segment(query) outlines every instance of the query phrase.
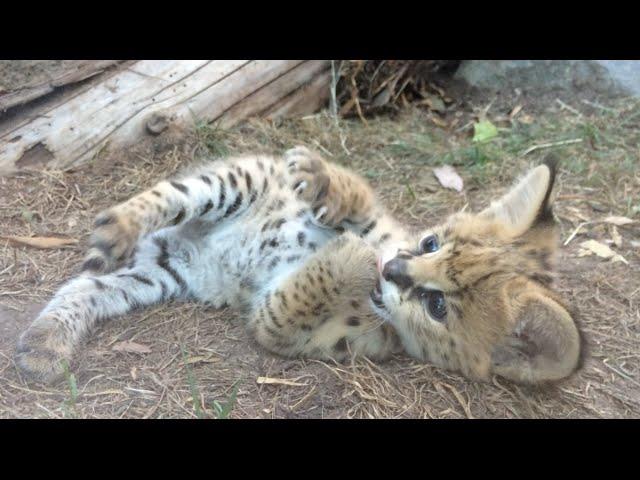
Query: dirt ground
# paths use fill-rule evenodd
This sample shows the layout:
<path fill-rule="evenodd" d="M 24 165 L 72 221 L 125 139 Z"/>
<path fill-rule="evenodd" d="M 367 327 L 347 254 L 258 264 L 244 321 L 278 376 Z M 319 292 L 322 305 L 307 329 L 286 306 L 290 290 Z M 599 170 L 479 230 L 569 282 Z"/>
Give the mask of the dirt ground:
<path fill-rule="evenodd" d="M 437 125 L 426 112 L 411 108 L 394 117 L 371 118 L 366 125 L 357 119 L 336 123 L 326 112 L 277 125 L 257 120 L 225 132 L 199 123 L 185 140 L 140 144 L 123 156 L 104 158 L 66 172 L 34 171 L 0 179 L 0 235 L 63 235 L 78 239 L 80 243 L 64 249 L 36 250 L 0 242 L 0 417 L 91 418 L 524 418 L 640 417 L 640 177 L 638 173 L 640 103 L 632 100 L 535 99 L 522 97 L 465 103 L 454 128 Z M 380 365 L 360 359 L 346 364 L 277 358 L 261 349 L 245 333 L 242 320 L 229 311 L 214 311 L 192 304 L 163 305 L 113 321 L 91 338 L 72 363 L 67 379 L 50 388 L 24 383 L 12 360 L 16 339 L 61 284 L 78 270 L 93 217 L 103 208 L 120 201 L 204 156 L 260 150 L 277 153 L 297 144 L 307 144 L 368 177 L 390 210 L 411 225 L 433 224 L 461 208 L 480 209 L 552 149 L 563 159 L 558 181 L 556 212 L 562 227 L 563 247 L 556 286 L 577 310 L 590 345 L 585 367 L 571 379 L 547 388 L 522 387 L 497 377 L 486 383 L 476 383 L 401 355 Z M 439 187 L 431 168 L 444 163 L 453 164 L 466 183 L 462 194 Z M 480 145 L 472 143 L 473 115 L 484 115 L 500 128 L 497 138 Z M 594 256 L 578 256 L 581 243 L 590 238 L 609 245 L 626 260 L 614 262 Z M 115 345 L 127 339 L 150 348 L 150 353 L 129 353 L 112 350 Z M 612 215 L 629 217 L 635 222 L 617 228 L 603 220 Z M 286 384 L 258 384 L 258 376 L 290 381 Z M 449 126 L 456 114 L 452 113 L 444 121 Z"/>

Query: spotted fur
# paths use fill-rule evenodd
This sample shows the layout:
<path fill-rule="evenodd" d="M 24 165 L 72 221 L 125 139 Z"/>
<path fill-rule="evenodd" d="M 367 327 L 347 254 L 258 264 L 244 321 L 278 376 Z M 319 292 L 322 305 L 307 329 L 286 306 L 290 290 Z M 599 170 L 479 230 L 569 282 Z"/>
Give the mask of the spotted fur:
<path fill-rule="evenodd" d="M 546 206 L 537 210 L 534 219 L 543 227 L 520 232 L 504 222 L 511 214 L 504 201 L 480 216 L 456 215 L 444 226 L 434 229 L 443 243 L 440 253 L 428 258 L 416 252 L 418 238 L 387 214 L 364 179 L 300 146 L 280 157 L 247 156 L 215 161 L 185 176 L 163 181 L 137 196 L 98 215 L 82 273 L 62 287 L 19 340 L 16 363 L 28 378 L 50 383 L 61 376 L 64 361 L 71 359 L 81 341 L 108 319 L 170 299 L 192 300 L 217 307 L 230 306 L 240 311 L 255 339 L 268 350 L 286 356 L 342 360 L 354 354 L 382 360 L 404 348 L 412 356 L 483 379 L 492 371 L 521 381 L 538 381 L 550 377 L 522 373 L 531 366 L 522 357 L 523 346 L 548 347 L 530 336 L 546 316 L 562 335 L 573 322 L 556 319 L 561 304 L 550 290 L 550 271 L 554 246 L 546 226 Z M 425 288 L 439 288 L 447 292 L 447 323 L 433 324 L 420 297 Z M 541 206 L 549 199 L 534 188 L 523 196 L 527 202 Z M 569 340 L 554 350 L 563 354 L 574 347 Z M 372 294 L 381 279 L 382 299 Z M 572 368 L 566 367 L 559 376 L 566 376 Z M 546 175 L 537 169 L 534 178 Z"/>
<path fill-rule="evenodd" d="M 28 377 L 48 383 L 60 377 L 63 360 L 69 360 L 82 340 L 103 322 L 136 309 L 173 299 L 192 300 L 217 307 L 229 305 L 241 311 L 257 341 L 269 350 L 283 355 L 343 359 L 352 354 L 362 354 L 382 359 L 402 348 L 392 328 L 368 306 L 368 294 L 376 278 L 376 241 L 371 237 L 371 220 L 382 211 L 365 181 L 351 172 L 329 163 L 303 147 L 288 151 L 283 157 L 247 156 L 216 161 L 188 175 L 160 182 L 149 190 L 98 214 L 82 274 L 62 287 L 19 340 L 16 363 Z M 387 225 L 389 239 L 401 232 L 390 218 Z"/>
<path fill-rule="evenodd" d="M 387 251 L 380 289 L 382 303 L 381 314 L 386 315 L 399 334 L 406 350 L 415 357 L 449 369 L 458 370 L 471 378 L 487 379 L 493 372 L 522 383 L 539 383 L 566 378 L 580 366 L 582 347 L 582 336 L 566 305 L 553 290 L 553 269 L 558 244 L 557 227 L 551 208 L 550 197 L 555 176 L 555 161 L 549 162 L 534 169 L 501 199 L 479 214 L 459 213 L 449 218 L 444 224 L 419 233 L 407 241 L 393 246 Z M 446 308 L 446 315 L 440 319 L 430 304 L 442 297 Z M 435 237 L 438 247 L 434 252 L 423 251 L 421 240 Z"/>

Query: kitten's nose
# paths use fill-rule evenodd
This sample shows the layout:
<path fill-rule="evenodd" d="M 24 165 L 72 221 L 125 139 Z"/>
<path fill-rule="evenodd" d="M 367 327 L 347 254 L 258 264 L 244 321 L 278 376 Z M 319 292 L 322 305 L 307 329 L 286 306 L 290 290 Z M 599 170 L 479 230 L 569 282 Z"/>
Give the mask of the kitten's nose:
<path fill-rule="evenodd" d="M 407 261 L 399 258 L 395 257 L 384 265 L 382 273 L 383 278 L 388 281 L 394 283 L 402 289 L 407 289 L 413 285 L 413 281 L 407 274 Z"/>

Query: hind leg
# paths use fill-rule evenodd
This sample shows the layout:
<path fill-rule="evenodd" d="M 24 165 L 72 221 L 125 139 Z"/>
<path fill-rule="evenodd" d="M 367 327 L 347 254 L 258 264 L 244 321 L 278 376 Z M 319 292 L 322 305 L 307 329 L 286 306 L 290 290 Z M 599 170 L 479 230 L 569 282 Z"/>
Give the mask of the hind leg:
<path fill-rule="evenodd" d="M 311 257 L 303 266 L 257 300 L 250 325 L 258 342 L 271 351 L 289 357 L 297 356 L 314 358 L 343 360 L 351 355 L 361 355 L 377 359 L 387 358 L 390 354 L 401 349 L 399 341 L 392 327 L 375 314 L 369 304 L 369 294 L 376 281 L 376 252 L 362 240 L 352 234 L 347 233 L 331 241 Z"/>
<path fill-rule="evenodd" d="M 19 368 L 29 379 L 47 383 L 55 381 L 63 372 L 63 362 L 70 360 L 79 344 L 98 326 L 110 319 L 136 309 L 175 298 L 187 296 L 188 271 L 173 255 L 174 247 L 169 240 L 159 235 L 143 242 L 133 268 L 123 268 L 112 273 L 103 275 L 76 277 L 63 286 L 30 326 L 21 336 L 17 344 L 16 362 Z"/>
<path fill-rule="evenodd" d="M 185 224 L 194 218 L 213 223 L 238 215 L 253 203 L 269 189 L 268 178 L 282 174 L 282 166 L 269 157 L 248 156 L 217 161 L 203 167 L 195 174 L 159 182 L 154 187 L 102 212 L 97 216 L 89 243 L 89 248 L 82 269 L 90 273 L 109 272 L 130 258 L 139 239 L 147 234 L 168 226 Z"/>

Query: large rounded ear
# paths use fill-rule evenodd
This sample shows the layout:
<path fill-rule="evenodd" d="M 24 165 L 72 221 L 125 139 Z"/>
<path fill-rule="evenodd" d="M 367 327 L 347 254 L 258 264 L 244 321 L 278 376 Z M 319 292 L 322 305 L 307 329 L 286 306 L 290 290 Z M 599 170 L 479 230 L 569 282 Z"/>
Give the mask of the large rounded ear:
<path fill-rule="evenodd" d="M 483 217 L 501 222 L 511 230 L 513 236 L 520 236 L 540 221 L 552 219 L 553 217 L 549 200 L 555 178 L 556 166 L 558 162 L 554 156 L 548 156 L 543 164 L 533 169 L 523 178 L 506 194 L 499 200 L 494 202 L 486 209 L 479 214 Z"/>
<path fill-rule="evenodd" d="M 513 330 L 492 352 L 492 372 L 520 383 L 538 383 L 557 380 L 567 377 L 579 367 L 582 345 L 581 335 L 576 324 L 565 308 L 542 292 L 535 292 L 527 297 L 515 313 L 511 323 Z"/>

